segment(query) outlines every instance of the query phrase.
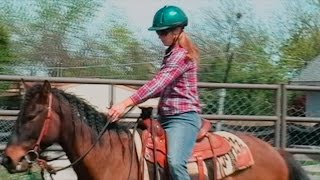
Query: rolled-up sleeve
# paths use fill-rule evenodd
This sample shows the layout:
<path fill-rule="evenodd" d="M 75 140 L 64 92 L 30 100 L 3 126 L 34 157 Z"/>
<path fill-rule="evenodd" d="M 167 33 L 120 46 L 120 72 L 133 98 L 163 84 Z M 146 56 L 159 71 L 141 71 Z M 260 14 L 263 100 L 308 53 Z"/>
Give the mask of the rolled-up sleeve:
<path fill-rule="evenodd" d="M 189 60 L 187 60 L 186 52 L 185 50 L 182 50 L 178 51 L 173 51 L 171 55 L 165 59 L 161 69 L 152 80 L 149 81 L 137 90 L 137 92 L 131 96 L 131 98 L 134 103 L 135 104 L 139 104 L 149 99 L 157 96 L 171 83 L 178 77 L 186 71 L 189 67 Z"/>

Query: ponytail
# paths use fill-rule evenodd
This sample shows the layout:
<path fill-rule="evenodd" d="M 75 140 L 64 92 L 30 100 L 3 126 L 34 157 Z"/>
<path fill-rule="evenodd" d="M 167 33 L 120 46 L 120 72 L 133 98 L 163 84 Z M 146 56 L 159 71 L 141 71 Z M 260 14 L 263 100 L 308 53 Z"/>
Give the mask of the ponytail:
<path fill-rule="evenodd" d="M 178 39 L 178 44 L 182 47 L 188 51 L 187 57 L 191 60 L 195 60 L 198 64 L 200 60 L 199 50 L 198 47 L 194 44 L 188 35 L 183 31 L 182 31 L 179 36 Z"/>

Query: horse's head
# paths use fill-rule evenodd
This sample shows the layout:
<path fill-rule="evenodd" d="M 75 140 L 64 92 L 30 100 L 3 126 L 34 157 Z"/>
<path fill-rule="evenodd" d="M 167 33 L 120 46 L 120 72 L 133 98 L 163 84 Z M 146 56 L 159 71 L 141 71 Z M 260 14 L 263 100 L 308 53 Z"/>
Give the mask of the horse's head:
<path fill-rule="evenodd" d="M 36 159 L 41 151 L 51 145 L 59 139 L 60 122 L 56 110 L 57 103 L 55 103 L 55 98 L 51 91 L 51 84 L 46 80 L 43 84 L 29 85 L 25 84 L 26 92 L 23 103 L 22 103 L 14 129 L 2 156 L 1 164 L 11 173 L 23 172 L 28 170 L 32 161 Z"/>

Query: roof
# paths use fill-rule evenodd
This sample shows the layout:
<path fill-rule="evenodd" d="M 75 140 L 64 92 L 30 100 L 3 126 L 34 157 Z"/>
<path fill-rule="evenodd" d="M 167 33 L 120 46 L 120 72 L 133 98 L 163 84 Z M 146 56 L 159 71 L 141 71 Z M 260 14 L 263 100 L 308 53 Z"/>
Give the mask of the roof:
<path fill-rule="evenodd" d="M 290 81 L 291 84 L 306 85 L 320 85 L 320 55 L 309 62 L 307 66 L 301 71 L 300 75 Z"/>

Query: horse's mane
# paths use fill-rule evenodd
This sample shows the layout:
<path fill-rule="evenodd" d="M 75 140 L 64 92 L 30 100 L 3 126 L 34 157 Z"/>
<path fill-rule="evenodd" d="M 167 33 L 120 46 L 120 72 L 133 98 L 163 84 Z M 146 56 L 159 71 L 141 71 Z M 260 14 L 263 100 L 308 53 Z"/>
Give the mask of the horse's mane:
<path fill-rule="evenodd" d="M 57 97 L 60 102 L 58 103 L 64 103 L 68 102 L 71 106 L 73 115 L 79 117 L 78 120 L 79 119 L 87 124 L 93 130 L 97 133 L 98 133 L 102 130 L 104 125 L 106 124 L 108 120 L 106 116 L 102 113 L 97 111 L 95 108 L 88 104 L 85 100 L 74 95 L 69 93 L 67 93 L 61 90 L 56 88 L 52 88 L 51 93 L 56 97 Z M 37 84 L 30 88 L 26 91 L 24 99 L 22 104 L 21 105 L 21 112 L 23 112 L 26 107 L 31 99 L 35 97 L 35 95 L 41 93 L 42 91 L 42 85 L 38 84 Z M 123 130 L 127 131 L 126 127 L 117 123 L 110 123 L 107 128 L 108 130 L 123 131 Z"/>

